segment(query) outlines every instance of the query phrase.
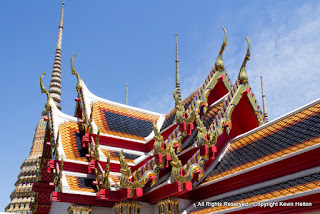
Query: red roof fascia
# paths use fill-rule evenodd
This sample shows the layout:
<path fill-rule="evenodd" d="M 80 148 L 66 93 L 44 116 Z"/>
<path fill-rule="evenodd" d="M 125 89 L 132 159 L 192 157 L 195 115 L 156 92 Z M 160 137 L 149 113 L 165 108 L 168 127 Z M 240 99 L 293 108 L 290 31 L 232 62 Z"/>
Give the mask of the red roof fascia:
<path fill-rule="evenodd" d="M 276 162 L 247 172 L 230 178 L 225 179 L 221 181 L 210 184 L 201 188 L 196 189 L 180 197 L 186 198 L 198 201 L 207 198 L 217 195 L 232 191 L 238 189 L 267 181 L 301 171 L 316 167 L 320 165 L 320 160 L 318 156 L 320 152 L 320 148 L 312 150 L 277 162 Z"/>
<path fill-rule="evenodd" d="M 102 145 L 110 146 L 120 148 L 127 149 L 144 152 L 148 152 L 148 148 L 147 144 L 136 142 L 130 140 L 124 139 L 115 138 L 110 136 L 106 136 L 100 135 L 99 144 Z M 93 138 L 96 139 L 96 134 L 92 134 Z"/>

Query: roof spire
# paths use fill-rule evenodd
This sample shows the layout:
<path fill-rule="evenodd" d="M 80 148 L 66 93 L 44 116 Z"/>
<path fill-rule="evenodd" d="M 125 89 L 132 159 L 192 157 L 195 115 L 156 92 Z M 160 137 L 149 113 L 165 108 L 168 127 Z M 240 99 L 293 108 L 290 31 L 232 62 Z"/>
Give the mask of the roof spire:
<path fill-rule="evenodd" d="M 55 56 L 54 63 L 52 71 L 51 83 L 50 84 L 49 92 L 51 96 L 55 102 L 56 106 L 61 110 L 61 104 L 60 106 L 61 98 L 61 58 L 62 38 L 63 23 L 64 9 L 64 1 L 62 4 L 62 8 L 60 21 L 58 37 L 57 43 Z"/>
<path fill-rule="evenodd" d="M 125 104 L 128 105 L 128 84 L 126 84 L 126 91 Z"/>
<path fill-rule="evenodd" d="M 247 37 L 246 35 L 245 39 L 246 39 L 248 43 L 248 47 L 246 55 L 242 65 L 238 76 L 238 80 L 239 80 L 241 84 L 247 84 L 248 82 L 248 77 L 246 73 L 245 67 L 248 60 L 250 60 L 250 41 Z"/>
<path fill-rule="evenodd" d="M 180 100 L 181 101 L 180 83 L 179 70 L 179 65 L 178 50 L 178 35 L 177 33 L 175 34 L 176 38 L 176 61 L 175 59 L 176 65 L 176 83 L 177 93 Z"/>
<path fill-rule="evenodd" d="M 265 122 L 268 122 L 268 117 L 266 104 L 265 95 L 264 91 L 263 84 L 262 76 L 260 76 L 261 80 L 261 84 L 262 96 L 263 105 L 263 109 L 265 120 Z"/>

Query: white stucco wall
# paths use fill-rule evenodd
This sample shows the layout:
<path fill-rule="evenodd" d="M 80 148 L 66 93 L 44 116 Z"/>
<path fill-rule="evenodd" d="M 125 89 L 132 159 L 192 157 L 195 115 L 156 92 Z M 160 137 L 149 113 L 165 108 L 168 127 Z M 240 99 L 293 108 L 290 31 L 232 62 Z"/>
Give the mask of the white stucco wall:
<path fill-rule="evenodd" d="M 50 209 L 49 214 L 67 214 L 67 209 L 72 205 L 71 203 L 57 202 L 52 202 L 51 205 Z"/>
<path fill-rule="evenodd" d="M 67 214 L 67 210 L 72 204 L 70 203 L 56 202 L 52 202 L 49 214 Z M 151 205 L 147 203 L 141 203 L 141 207 L 140 212 L 142 214 L 157 214 L 158 212 L 158 210 L 157 205 Z M 105 207 L 91 206 L 92 210 L 92 214 L 114 214 L 113 208 Z"/>

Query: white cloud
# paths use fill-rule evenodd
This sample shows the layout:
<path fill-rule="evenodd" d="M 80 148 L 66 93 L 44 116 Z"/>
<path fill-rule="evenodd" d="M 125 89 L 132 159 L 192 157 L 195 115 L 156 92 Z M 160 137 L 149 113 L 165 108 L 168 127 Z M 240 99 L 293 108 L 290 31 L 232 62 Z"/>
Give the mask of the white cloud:
<path fill-rule="evenodd" d="M 247 69 L 250 77 L 249 81 L 257 97 L 261 97 L 259 76 L 262 75 L 264 79 L 264 86 L 266 95 L 269 118 L 274 119 L 288 112 L 306 104 L 320 97 L 320 89 L 318 81 L 320 78 L 320 20 L 319 13 L 320 9 L 319 5 L 312 5 L 305 4 L 296 11 L 293 11 L 286 16 L 282 16 L 282 11 L 272 11 L 272 20 L 270 24 L 264 31 L 255 34 L 251 41 L 255 42 L 252 46 L 252 57 Z"/>
<path fill-rule="evenodd" d="M 262 108 L 260 80 L 260 75 L 263 76 L 269 119 L 274 119 L 306 104 L 320 97 L 320 29 L 320 4 L 314 5 L 304 3 L 303 5 L 294 9 L 290 8 L 285 9 L 274 7 L 267 14 L 267 18 L 271 21 L 263 28 L 258 28 L 264 30 L 257 32 L 253 31 L 249 32 L 251 43 L 251 59 L 247 64 L 247 71 L 249 78 L 249 82 Z M 182 95 L 185 97 L 190 94 L 201 85 L 211 69 L 208 65 L 212 66 L 214 62 L 213 55 L 217 56 L 221 44 L 215 44 L 216 51 L 216 55 L 211 52 L 205 58 L 207 63 L 200 65 L 192 65 L 197 67 L 193 73 L 188 66 L 181 75 L 181 85 Z M 236 80 L 247 46 L 245 39 L 241 40 L 233 36 L 228 37 L 228 44 L 223 56 L 227 72 L 233 84 Z M 139 105 L 140 107 L 163 113 L 167 112 L 173 107 L 172 88 L 167 88 L 166 90 L 155 93 L 153 97 L 149 97 L 144 102 Z M 210 41 L 207 46 L 214 46 Z"/>

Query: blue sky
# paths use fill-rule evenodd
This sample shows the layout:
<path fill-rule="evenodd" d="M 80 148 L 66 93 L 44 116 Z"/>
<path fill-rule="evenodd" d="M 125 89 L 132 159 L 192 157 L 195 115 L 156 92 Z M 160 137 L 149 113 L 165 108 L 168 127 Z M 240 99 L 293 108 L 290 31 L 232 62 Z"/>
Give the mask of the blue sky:
<path fill-rule="evenodd" d="M 179 54 L 182 97 L 185 97 L 200 86 L 214 64 L 223 40 L 222 25 L 228 30 L 228 43 L 223 56 L 226 69 L 232 83 L 234 83 L 245 55 L 247 46 L 245 35 L 251 40 L 251 60 L 246 64 L 250 83 L 261 107 L 260 76 L 263 75 L 269 117 L 271 120 L 310 102 L 320 97 L 319 81 L 320 77 L 320 1 L 239 1 L 136 1 L 122 0 L 124 1 L 66 1 L 62 48 L 62 111 L 73 116 L 75 105 L 74 98 L 77 94 L 75 88 L 77 79 L 71 74 L 69 62 L 73 54 L 77 53 L 74 63 L 77 70 L 91 92 L 101 97 L 121 103 L 125 102 L 125 84 L 129 83 L 129 105 L 163 113 L 168 112 L 174 105 L 172 94 L 175 83 L 175 33 L 179 33 Z M 0 86 L 2 122 L 0 125 L 2 146 L 0 183 L 1 187 L 0 202 L 0 211 L 10 202 L 9 195 L 13 191 L 20 165 L 29 154 L 35 128 L 45 104 L 45 95 L 40 93 L 39 78 L 43 71 L 47 71 L 44 81 L 47 88 L 50 80 L 56 44 L 62 1 L 41 1 L 1 1 L 0 16 L 1 31 L 0 36 L 0 59 L 2 80 Z"/>

